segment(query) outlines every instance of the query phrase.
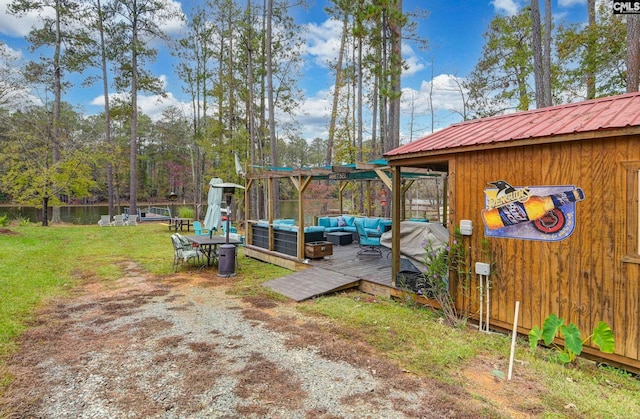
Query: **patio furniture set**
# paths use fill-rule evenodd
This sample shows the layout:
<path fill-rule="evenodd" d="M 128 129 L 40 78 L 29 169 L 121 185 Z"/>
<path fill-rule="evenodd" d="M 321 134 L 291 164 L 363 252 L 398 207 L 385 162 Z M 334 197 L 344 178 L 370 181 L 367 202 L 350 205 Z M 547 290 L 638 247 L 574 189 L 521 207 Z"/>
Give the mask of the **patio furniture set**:
<path fill-rule="evenodd" d="M 305 227 L 303 231 L 305 247 L 305 257 L 313 259 L 332 255 L 333 246 L 344 246 L 357 241 L 361 248 L 358 255 L 372 255 L 381 256 L 380 235 L 391 228 L 391 220 L 377 217 L 358 217 L 351 215 L 345 215 L 334 217 L 318 217 L 317 225 Z M 297 256 L 298 228 L 293 219 L 279 219 L 273 221 L 273 251 L 292 256 Z M 269 223 L 265 221 L 260 221 L 251 225 L 252 233 L 252 245 L 263 248 L 269 248 Z"/>
<path fill-rule="evenodd" d="M 112 221 L 110 215 L 102 215 L 99 221 L 97 222 L 99 226 L 103 227 L 108 226 L 133 226 L 137 225 L 136 217 L 129 217 L 128 214 L 120 214 L 114 216 Z"/>

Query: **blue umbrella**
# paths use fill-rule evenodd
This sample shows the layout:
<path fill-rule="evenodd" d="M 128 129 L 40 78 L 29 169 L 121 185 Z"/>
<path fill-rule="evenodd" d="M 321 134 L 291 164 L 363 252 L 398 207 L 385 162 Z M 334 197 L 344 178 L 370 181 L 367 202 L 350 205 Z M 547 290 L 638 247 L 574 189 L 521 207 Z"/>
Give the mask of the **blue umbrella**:
<path fill-rule="evenodd" d="M 222 188 L 213 187 L 213 185 L 223 184 L 222 178 L 212 178 L 209 183 L 210 187 L 208 194 L 208 206 L 206 215 L 204 221 L 204 227 L 212 232 L 214 230 L 219 231 L 222 223 L 221 206 L 223 192 Z"/>

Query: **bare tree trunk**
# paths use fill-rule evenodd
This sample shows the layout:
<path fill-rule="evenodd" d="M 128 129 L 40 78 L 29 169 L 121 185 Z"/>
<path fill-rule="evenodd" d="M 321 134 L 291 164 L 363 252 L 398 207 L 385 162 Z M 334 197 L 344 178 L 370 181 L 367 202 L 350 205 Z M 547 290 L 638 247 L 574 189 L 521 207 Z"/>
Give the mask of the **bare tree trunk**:
<path fill-rule="evenodd" d="M 107 63 L 106 48 L 103 23 L 104 19 L 102 8 L 100 0 L 96 0 L 98 17 L 97 24 L 99 32 L 101 59 L 101 66 L 104 101 L 105 123 L 105 139 L 107 144 L 108 156 L 107 170 L 108 194 L 108 213 L 111 218 L 115 213 L 115 207 L 113 161 L 115 154 L 115 145 L 112 139 L 111 132 L 111 123 L 109 95 L 108 72 Z"/>
<path fill-rule="evenodd" d="M 137 217 L 137 132 L 138 118 L 137 101 L 138 79 L 137 45 L 139 41 L 138 36 L 137 20 L 132 21 L 132 36 L 131 77 L 131 121 L 130 144 L 130 181 L 129 214 Z M 135 0 L 133 10 L 138 10 L 138 8 Z"/>
<path fill-rule="evenodd" d="M 389 149 L 387 143 L 389 135 L 388 110 L 388 94 L 380 94 L 379 115 L 380 113 L 380 141 L 381 151 L 383 152 Z M 386 30 L 382 30 L 381 54 L 380 59 L 382 65 L 380 70 L 381 74 L 380 81 L 380 91 L 385 91 L 386 93 L 389 89 L 388 78 L 388 42 L 386 34 Z M 388 19 L 386 13 L 382 17 L 381 27 L 385 28 L 388 24 Z"/>
<path fill-rule="evenodd" d="M 260 91 L 260 126 L 258 130 L 258 155 L 259 164 L 265 164 L 266 158 L 264 147 L 265 138 L 268 134 L 267 118 L 266 113 L 266 58 L 266 37 L 262 36 L 261 52 Z M 268 187 L 263 183 L 260 186 L 260 193 L 258 199 L 258 219 L 266 218 L 267 210 L 267 204 L 269 197 Z M 266 34 L 267 14 L 267 0 L 263 0 L 262 33 Z"/>
<path fill-rule="evenodd" d="M 434 76 L 434 60 L 432 57 L 431 62 L 431 77 L 429 95 L 430 119 L 431 117 L 431 131 L 433 134 L 434 130 L 434 126 L 435 114 L 433 106 L 433 90 L 434 84 L 433 80 Z M 466 120 L 466 117 L 463 117 L 464 120 Z"/>
<path fill-rule="evenodd" d="M 61 33 L 60 18 L 61 8 L 64 7 L 60 0 L 56 0 L 55 10 L 56 16 L 55 24 L 56 26 L 56 40 L 53 59 L 54 71 L 54 93 L 53 116 L 53 163 L 55 168 L 59 162 L 61 157 L 60 133 L 61 115 L 61 94 L 62 90 L 61 77 L 62 77 L 60 64 L 61 46 Z M 52 208 L 52 223 L 61 223 L 60 211 L 60 207 L 56 205 Z M 59 195 L 56 191 L 56 186 L 54 181 L 52 185 L 53 192 L 59 199 Z"/>
<path fill-rule="evenodd" d="M 595 0 L 587 0 L 588 17 L 587 44 L 587 77 L 586 81 L 587 99 L 594 99 L 596 96 L 596 81 L 595 77 L 596 71 L 596 50 L 595 52 L 596 44 L 595 40 L 596 32 L 596 11 Z"/>
<path fill-rule="evenodd" d="M 275 115 L 273 89 L 272 48 L 271 49 L 272 37 L 273 0 L 267 0 L 266 45 L 266 66 L 268 111 L 269 129 L 271 149 L 271 163 L 274 167 L 278 165 L 277 141 L 275 125 Z M 279 204 L 278 206 L 279 195 L 278 180 L 274 177 L 272 186 L 274 205 L 274 211 L 273 218 L 279 218 Z M 301 223 L 305 220 L 299 220 Z"/>
<path fill-rule="evenodd" d="M 357 33 L 358 31 L 357 42 L 357 61 L 356 65 L 357 77 L 357 139 L 358 159 L 363 162 L 363 153 L 362 149 L 363 145 L 363 79 L 362 56 L 363 43 L 362 38 L 362 24 L 359 15 L 363 12 L 360 10 L 361 2 L 359 2 L 358 19 L 357 17 L 358 24 Z"/>
<path fill-rule="evenodd" d="M 377 154 L 382 154 L 381 149 L 378 145 L 378 111 L 377 113 L 379 98 L 380 75 L 374 73 L 374 81 L 372 97 L 372 103 L 371 107 L 372 111 L 372 121 L 371 136 L 372 150 Z M 379 51 L 379 46 L 376 54 L 377 55 Z"/>
<path fill-rule="evenodd" d="M 348 17 L 346 12 L 343 19 L 343 27 L 339 51 L 335 68 L 335 82 L 331 114 L 329 125 L 328 139 L 325 160 L 325 165 L 330 166 L 333 162 L 333 152 L 335 136 L 336 122 L 338 110 L 338 106 L 340 91 L 344 83 L 343 78 L 343 63 L 348 25 Z"/>
<path fill-rule="evenodd" d="M 247 40 L 247 64 L 248 104 L 247 113 L 249 121 L 249 149 L 251 166 L 256 164 L 256 149 L 258 139 L 256 133 L 254 101 L 253 57 L 253 34 L 251 22 L 252 22 L 251 9 L 251 0 L 247 0 L 246 21 L 250 23 L 247 26 L 248 33 Z M 250 190 L 250 196 L 244 199 L 250 199 L 252 214 L 245 214 L 245 220 L 254 217 L 259 219 L 258 202 L 258 196 L 259 188 L 255 187 Z M 249 227 L 245 223 L 245 228 Z"/>
<path fill-rule="evenodd" d="M 640 42 L 638 41 L 640 38 L 640 15 L 635 14 L 631 15 L 627 15 L 627 54 L 626 58 L 627 74 L 627 78 L 626 82 L 627 86 L 627 91 L 628 93 L 639 91 L 640 71 Z"/>
<path fill-rule="evenodd" d="M 546 106 L 544 102 L 543 62 L 542 43 L 542 32 L 540 18 L 540 9 L 538 0 L 531 0 L 531 4 L 530 8 L 531 12 L 532 32 L 532 43 L 535 90 L 535 94 L 536 108 L 542 108 Z"/>
<path fill-rule="evenodd" d="M 393 18 L 389 19 L 389 26 L 391 33 L 391 83 L 392 98 L 389 105 L 389 122 L 391 129 L 391 138 L 388 139 L 390 146 L 383 151 L 388 151 L 399 146 L 400 123 L 401 87 L 402 59 L 401 47 L 402 37 L 402 28 L 401 24 L 402 6 L 402 0 L 398 0 L 396 4 L 396 10 Z"/>
<path fill-rule="evenodd" d="M 551 4 L 551 0 L 545 0 L 545 13 L 544 36 L 543 67 L 543 89 L 545 106 L 551 106 L 553 105 L 551 81 L 551 41 L 553 26 Z"/>

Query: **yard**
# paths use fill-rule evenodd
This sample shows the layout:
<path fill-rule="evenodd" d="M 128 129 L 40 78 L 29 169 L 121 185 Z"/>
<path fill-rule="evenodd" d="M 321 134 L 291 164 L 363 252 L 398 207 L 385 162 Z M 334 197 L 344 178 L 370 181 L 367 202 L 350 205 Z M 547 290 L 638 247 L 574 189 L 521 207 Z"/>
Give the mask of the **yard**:
<path fill-rule="evenodd" d="M 509 336 L 445 327 L 430 310 L 351 291 L 298 304 L 266 291 L 259 283 L 288 273 L 282 269 L 241 257 L 237 277 L 219 278 L 214 271 L 183 268 L 177 273 L 172 272 L 172 252 L 167 229 L 157 224 L 116 228 L 15 226 L 0 233 L 0 299 L 0 345 L 1 363 L 0 416 L 81 417 L 188 417 L 462 417 L 627 417 L 640 415 L 638 379 L 622 371 L 582 360 L 572 368 L 562 367 L 530 353 L 523 339 L 519 345 L 513 381 L 504 379 L 508 361 Z"/>

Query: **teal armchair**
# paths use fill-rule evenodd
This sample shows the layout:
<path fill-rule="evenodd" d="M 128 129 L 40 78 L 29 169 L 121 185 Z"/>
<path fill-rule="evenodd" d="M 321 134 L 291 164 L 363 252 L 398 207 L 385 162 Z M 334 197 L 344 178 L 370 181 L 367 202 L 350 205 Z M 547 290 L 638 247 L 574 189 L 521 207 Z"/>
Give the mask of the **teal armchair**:
<path fill-rule="evenodd" d="M 357 254 L 358 256 L 363 255 L 372 255 L 382 257 L 382 252 L 381 248 L 380 237 L 369 237 L 363 225 L 360 221 L 355 221 L 354 223 L 358 237 L 360 248 Z"/>

